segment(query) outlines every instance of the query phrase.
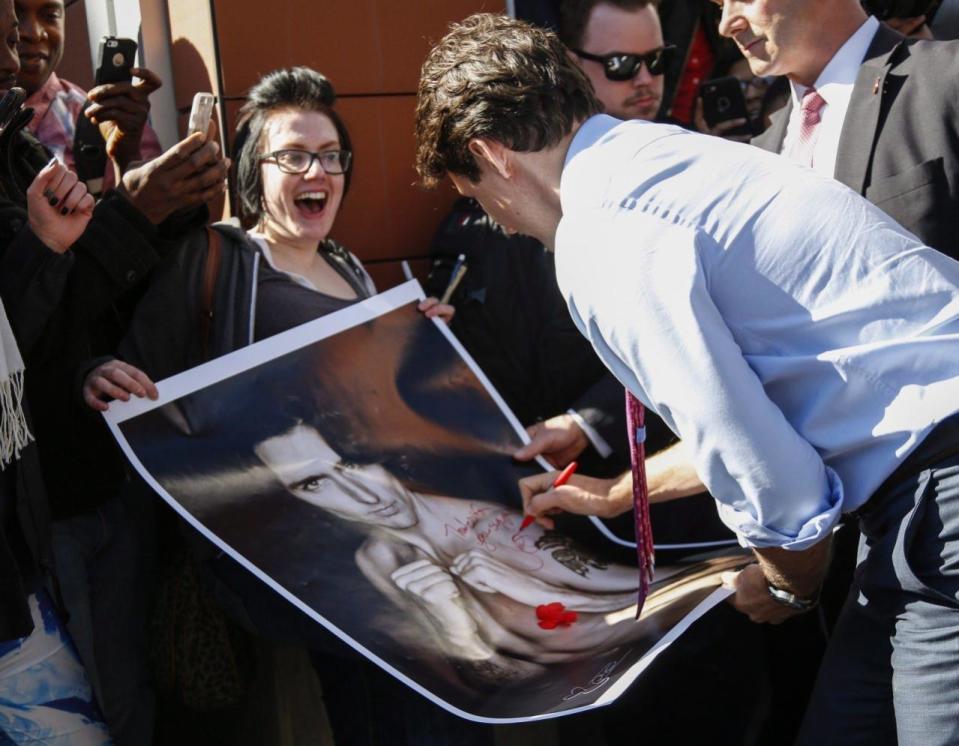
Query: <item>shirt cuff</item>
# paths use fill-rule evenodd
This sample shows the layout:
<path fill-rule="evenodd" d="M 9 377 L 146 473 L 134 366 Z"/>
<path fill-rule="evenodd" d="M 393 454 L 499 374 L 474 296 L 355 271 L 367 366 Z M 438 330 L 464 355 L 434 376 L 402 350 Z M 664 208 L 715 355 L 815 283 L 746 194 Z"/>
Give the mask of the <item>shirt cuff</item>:
<path fill-rule="evenodd" d="M 802 551 L 816 544 L 827 536 L 841 517 L 843 501 L 843 486 L 838 474 L 828 466 L 825 467 L 828 493 L 825 498 L 826 506 L 822 511 L 802 522 L 795 534 L 787 533 L 762 525 L 749 513 L 736 509 L 726 503 L 719 503 L 719 512 L 721 520 L 736 533 L 740 544 L 745 547 L 761 548 L 778 547 L 792 551 Z"/>
<path fill-rule="evenodd" d="M 579 428 L 583 431 L 590 443 L 603 460 L 607 458 L 612 454 L 612 448 L 604 438 L 590 425 L 585 420 L 579 413 L 572 409 L 568 409 L 567 414 L 571 416 Z"/>

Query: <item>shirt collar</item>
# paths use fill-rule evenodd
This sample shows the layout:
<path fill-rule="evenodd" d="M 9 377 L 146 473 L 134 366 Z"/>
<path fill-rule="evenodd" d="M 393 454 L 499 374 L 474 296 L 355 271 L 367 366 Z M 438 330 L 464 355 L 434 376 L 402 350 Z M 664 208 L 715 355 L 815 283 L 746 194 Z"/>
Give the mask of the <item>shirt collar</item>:
<path fill-rule="evenodd" d="M 624 123 L 606 114 L 597 114 L 586 120 L 574 135 L 567 152 L 561 177 L 560 188 L 561 205 L 566 208 L 570 201 L 575 201 L 581 192 L 589 192 L 592 186 L 584 176 L 588 171 L 580 168 L 577 158 L 578 154 L 596 144 L 613 129 Z"/>
<path fill-rule="evenodd" d="M 836 98 L 842 95 L 843 91 L 849 91 L 855 82 L 860 68 L 879 26 L 879 22 L 874 16 L 870 16 L 835 54 L 816 80 L 814 86 L 825 101 L 827 105 L 836 103 Z M 803 96 L 809 87 L 790 81 L 793 105 L 799 107 Z"/>
<path fill-rule="evenodd" d="M 55 72 L 52 72 L 43 86 L 26 99 L 24 103 L 24 108 L 28 107 L 34 109 L 34 116 L 30 123 L 31 126 L 38 124 L 45 115 L 50 105 L 55 99 L 58 93 L 62 90 L 63 86 Z"/>

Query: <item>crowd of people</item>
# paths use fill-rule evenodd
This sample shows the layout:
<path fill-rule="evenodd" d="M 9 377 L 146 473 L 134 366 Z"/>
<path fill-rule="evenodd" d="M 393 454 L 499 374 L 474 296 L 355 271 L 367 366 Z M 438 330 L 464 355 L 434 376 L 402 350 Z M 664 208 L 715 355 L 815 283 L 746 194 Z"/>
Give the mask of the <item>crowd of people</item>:
<path fill-rule="evenodd" d="M 530 432 L 516 459 L 583 464 L 566 487 L 553 488 L 554 473 L 521 482 L 524 510 L 548 527 L 559 512 L 598 516 L 631 540 L 632 512 L 648 501 L 660 556 L 736 542 L 752 549 L 757 562 L 727 579 L 732 601 L 696 639 L 701 647 L 660 686 L 587 721 L 598 743 L 634 743 L 636 713 L 663 707 L 677 716 L 644 739 L 682 743 L 959 743 L 959 371 L 949 345 L 959 342 L 959 44 L 932 38 L 954 7 L 938 0 L 551 0 L 519 12 L 537 23 L 482 13 L 455 25 L 424 61 L 416 111 L 417 169 L 426 187 L 448 177 L 463 197 L 437 229 L 423 315 L 447 322 Z M 306 66 L 278 69 L 255 83 L 238 114 L 232 159 L 222 154 L 215 124 L 163 150 L 149 125 L 150 94 L 164 83 L 149 69 L 133 68 L 133 80 L 83 89 L 56 74 L 67 38 L 61 0 L 0 0 L 0 92 L 23 87 L 27 102 L 0 134 L 0 743 L 237 743 L 229 718 L 202 727 L 202 705 L 160 693 L 149 628 L 164 588 L 197 579 L 209 613 L 255 652 L 258 642 L 292 641 L 309 653 L 336 743 L 493 744 L 495 731 L 443 712 L 324 633 L 251 574 L 180 524 L 128 467 L 99 416 L 116 399 L 158 396 L 154 382 L 351 305 L 378 292 L 358 257 L 330 237 L 351 180 L 353 146 L 330 80 Z M 300 425 L 258 447 L 257 456 L 283 480 L 288 452 L 335 453 L 320 431 Z M 623 389 L 647 406 L 644 473 L 632 462 Z M 76 173 L 76 130 L 93 126 L 103 137 L 102 173 Z M 717 119 L 705 85 L 723 79 L 742 95 L 743 108 Z M 232 188 L 237 219 L 211 225 L 208 203 Z M 713 703 L 710 721 L 684 720 L 682 700 Z M 463 254 L 470 270 L 447 303 L 439 300 Z M 400 487 L 411 515 L 437 498 Z M 243 706 L 242 686 L 232 699 L 198 698 L 219 708 Z M 190 737 L 163 723 L 190 714 Z"/>

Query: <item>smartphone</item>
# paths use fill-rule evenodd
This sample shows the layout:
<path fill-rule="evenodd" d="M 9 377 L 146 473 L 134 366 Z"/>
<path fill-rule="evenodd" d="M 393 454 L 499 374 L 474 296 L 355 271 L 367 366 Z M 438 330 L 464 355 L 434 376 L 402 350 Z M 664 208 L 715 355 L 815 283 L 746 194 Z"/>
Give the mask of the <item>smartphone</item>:
<path fill-rule="evenodd" d="M 134 66 L 137 49 L 137 43 L 130 39 L 108 36 L 101 40 L 99 48 L 99 63 L 95 76 L 95 83 L 99 85 L 108 83 L 129 82 L 132 78 L 130 70 Z"/>
<path fill-rule="evenodd" d="M 26 94 L 24 89 L 17 87 L 12 87 L 5 93 L 0 101 L 0 133 L 2 133 L 18 114 L 26 98 Z"/>
<path fill-rule="evenodd" d="M 206 133 L 210 122 L 216 98 L 212 93 L 204 92 L 199 92 L 194 95 L 188 122 L 187 135 L 197 132 Z"/>
<path fill-rule="evenodd" d="M 701 96 L 703 103 L 703 116 L 709 128 L 714 128 L 720 123 L 736 119 L 747 119 L 747 124 L 725 133 L 726 135 L 754 134 L 752 125 L 749 119 L 745 97 L 739 79 L 731 76 L 705 81 L 700 88 Z"/>

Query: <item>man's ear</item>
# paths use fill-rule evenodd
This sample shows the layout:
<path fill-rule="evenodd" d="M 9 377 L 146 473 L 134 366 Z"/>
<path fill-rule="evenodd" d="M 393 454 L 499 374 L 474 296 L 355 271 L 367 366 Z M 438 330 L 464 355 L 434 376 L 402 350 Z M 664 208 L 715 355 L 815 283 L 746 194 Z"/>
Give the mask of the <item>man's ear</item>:
<path fill-rule="evenodd" d="M 481 164 L 485 163 L 489 169 L 493 170 L 503 178 L 508 180 L 511 176 L 513 168 L 512 151 L 504 145 L 496 141 L 483 138 L 475 138 L 470 140 L 468 147 L 471 153 Z"/>

